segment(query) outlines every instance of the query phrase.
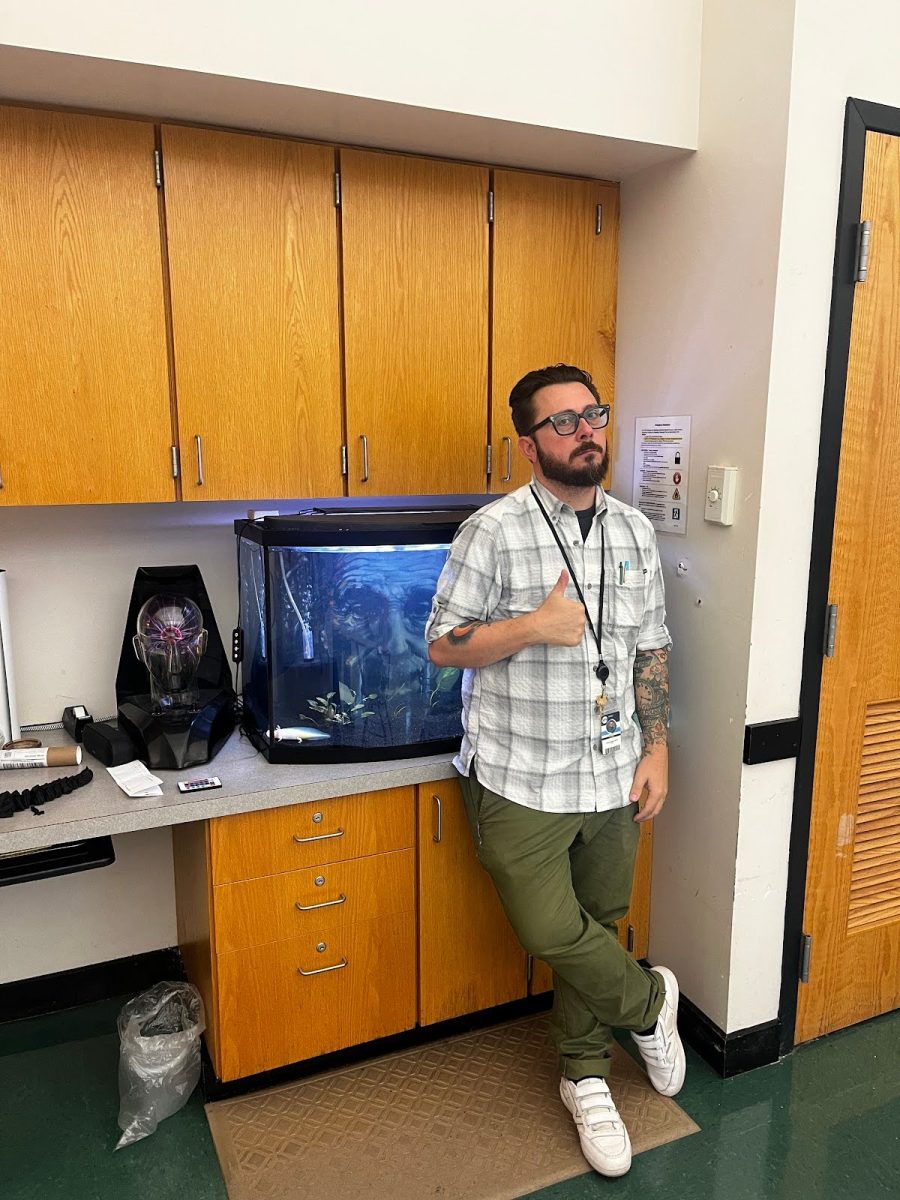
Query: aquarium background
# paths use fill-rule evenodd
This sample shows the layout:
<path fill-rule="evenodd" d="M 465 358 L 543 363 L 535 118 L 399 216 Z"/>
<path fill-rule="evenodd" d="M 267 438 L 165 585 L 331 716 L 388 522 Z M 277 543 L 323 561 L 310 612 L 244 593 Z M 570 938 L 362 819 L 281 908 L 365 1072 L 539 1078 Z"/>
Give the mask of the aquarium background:
<path fill-rule="evenodd" d="M 457 745 L 461 735 L 460 670 L 432 665 L 423 636 L 437 582 L 449 548 L 449 539 L 439 542 L 387 542 L 369 545 L 342 544 L 302 545 L 302 529 L 297 530 L 299 545 L 266 545 L 240 537 L 241 625 L 244 633 L 243 690 L 245 726 L 274 761 L 383 757 L 430 753 Z"/>

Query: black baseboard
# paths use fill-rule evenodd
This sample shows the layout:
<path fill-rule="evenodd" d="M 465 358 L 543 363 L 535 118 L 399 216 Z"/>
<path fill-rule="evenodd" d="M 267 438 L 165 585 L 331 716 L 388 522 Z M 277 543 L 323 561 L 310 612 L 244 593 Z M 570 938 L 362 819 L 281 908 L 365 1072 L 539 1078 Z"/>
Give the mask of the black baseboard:
<path fill-rule="evenodd" d="M 162 980 L 184 980 L 185 972 L 178 949 L 173 947 L 48 975 L 0 984 L 0 1021 L 8 1021 L 55 1012 L 131 993 L 137 993 Z"/>
<path fill-rule="evenodd" d="M 778 1061 L 780 1054 L 781 1022 L 777 1019 L 746 1029 L 726 1034 L 707 1016 L 682 995 L 679 1004 L 678 1024 L 683 1039 L 721 1075 L 726 1078 Z"/>
<path fill-rule="evenodd" d="M 353 1065 L 389 1054 L 422 1046 L 449 1037 L 485 1028 L 547 1010 L 552 1006 L 553 992 L 547 992 L 489 1009 L 424 1027 L 418 1026 L 401 1033 L 229 1082 L 220 1081 L 215 1074 L 204 1040 L 202 1044 L 202 1067 L 201 1086 L 205 1100 L 209 1102 L 227 1099 L 261 1089 L 295 1081 L 325 1071 Z"/>

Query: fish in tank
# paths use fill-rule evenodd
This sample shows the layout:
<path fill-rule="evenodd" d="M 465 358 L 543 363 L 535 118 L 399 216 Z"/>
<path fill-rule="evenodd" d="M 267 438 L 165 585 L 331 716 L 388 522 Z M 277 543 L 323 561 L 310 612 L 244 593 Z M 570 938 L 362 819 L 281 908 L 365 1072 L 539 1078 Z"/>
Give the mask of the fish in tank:
<path fill-rule="evenodd" d="M 343 760 L 408 756 L 457 747 L 461 736 L 461 671 L 432 665 L 423 635 L 438 580 L 456 527 L 475 507 L 467 506 L 456 511 L 330 513 L 238 523 L 244 719 L 246 729 L 272 761 Z"/>

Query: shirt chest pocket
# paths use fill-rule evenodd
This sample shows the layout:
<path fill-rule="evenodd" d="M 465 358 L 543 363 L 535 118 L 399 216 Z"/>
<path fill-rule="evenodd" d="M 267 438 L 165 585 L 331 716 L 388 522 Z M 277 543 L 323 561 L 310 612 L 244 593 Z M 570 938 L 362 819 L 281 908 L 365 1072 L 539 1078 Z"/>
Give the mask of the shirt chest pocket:
<path fill-rule="evenodd" d="M 646 576 L 642 575 L 638 578 L 628 579 L 621 583 L 615 579 L 607 590 L 607 598 L 610 603 L 610 620 L 617 628 L 635 629 L 641 625 L 645 609 L 646 591 Z"/>

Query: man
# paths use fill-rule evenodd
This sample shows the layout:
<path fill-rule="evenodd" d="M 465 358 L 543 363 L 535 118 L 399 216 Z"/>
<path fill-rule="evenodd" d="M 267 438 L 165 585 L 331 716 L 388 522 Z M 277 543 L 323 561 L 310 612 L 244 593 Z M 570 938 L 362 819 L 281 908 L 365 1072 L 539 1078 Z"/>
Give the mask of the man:
<path fill-rule="evenodd" d="M 676 1095 L 683 1083 L 686 1062 L 677 1029 L 678 986 L 673 973 L 663 966 L 647 972 L 619 945 L 615 923 L 628 909 L 640 824 L 659 813 L 667 793 L 668 650 L 662 578 L 654 531 L 644 515 L 604 493 L 609 412 L 587 372 L 562 364 L 527 373 L 513 388 L 509 401 L 521 451 L 533 466 L 533 483 L 485 506 L 461 525 L 440 578 L 425 636 L 435 665 L 463 667 L 464 738 L 456 764 L 479 860 L 491 875 L 513 928 L 527 951 L 553 968 L 555 993 L 551 1027 L 562 1065 L 561 1098 L 573 1116 L 587 1161 L 602 1175 L 622 1176 L 631 1166 L 631 1142 L 608 1089 L 614 1026 L 631 1030 L 654 1087 L 664 1095 Z"/>

